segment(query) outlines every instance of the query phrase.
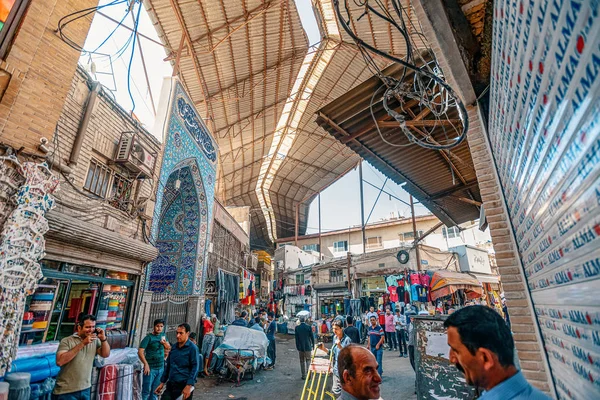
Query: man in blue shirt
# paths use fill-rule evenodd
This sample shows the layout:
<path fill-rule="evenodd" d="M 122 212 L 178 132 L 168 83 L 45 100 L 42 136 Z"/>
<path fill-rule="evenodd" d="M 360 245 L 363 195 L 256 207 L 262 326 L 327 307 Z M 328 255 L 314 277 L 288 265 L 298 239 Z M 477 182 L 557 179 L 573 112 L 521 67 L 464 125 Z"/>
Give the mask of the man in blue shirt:
<path fill-rule="evenodd" d="M 306 299 L 303 306 L 303 310 L 306 311 L 310 312 L 311 310 L 311 306 L 313 305 L 309 304 L 308 299 Z"/>
<path fill-rule="evenodd" d="M 231 325 L 238 326 L 248 327 L 248 323 L 246 320 L 247 315 L 246 311 L 242 311 L 240 314 L 239 318 L 236 318 L 231 324 Z"/>
<path fill-rule="evenodd" d="M 270 370 L 274 369 L 276 358 L 276 346 L 275 341 L 276 323 L 274 319 L 275 316 L 273 312 L 268 312 L 268 318 L 269 324 L 266 333 L 267 338 L 269 341 L 267 352 L 267 356 L 271 359 L 271 364 L 265 369 Z"/>
<path fill-rule="evenodd" d="M 375 316 L 371 316 L 370 319 L 371 327 L 370 325 L 368 329 L 367 346 L 376 358 L 378 365 L 378 372 L 381 377 L 383 373 L 382 370 L 383 348 L 383 344 L 385 339 L 385 334 L 383 328 L 378 324 L 378 320 Z"/>
<path fill-rule="evenodd" d="M 194 386 L 199 369 L 199 352 L 197 346 L 189 340 L 190 331 L 191 329 L 189 324 L 185 323 L 178 326 L 176 331 L 177 339 L 177 344 L 171 348 L 165 366 L 160 385 L 156 389 L 155 393 L 160 394 L 166 384 L 166 388 L 160 400 L 176 400 L 179 396 L 183 395 L 183 400 L 187 400 L 192 399 L 192 394 Z"/>
<path fill-rule="evenodd" d="M 550 398 L 529 384 L 514 364 L 514 342 L 510 331 L 505 322 L 499 314 L 490 308 L 483 306 L 469 306 L 455 312 L 443 323 L 448 330 L 448 344 L 450 348 L 450 361 L 463 373 L 468 384 L 476 387 L 483 388 L 484 392 L 478 399 L 483 400 L 549 400 Z"/>

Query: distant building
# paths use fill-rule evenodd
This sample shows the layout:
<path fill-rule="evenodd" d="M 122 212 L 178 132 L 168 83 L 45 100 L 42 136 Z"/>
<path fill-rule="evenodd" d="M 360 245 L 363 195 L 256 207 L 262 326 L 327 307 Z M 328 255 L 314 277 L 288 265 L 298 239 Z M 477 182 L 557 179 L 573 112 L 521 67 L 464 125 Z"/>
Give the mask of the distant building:
<path fill-rule="evenodd" d="M 347 252 L 360 255 L 363 251 L 362 234 L 360 226 L 350 227 L 350 228 L 320 233 L 321 249 L 319 247 L 319 234 L 304 235 L 298 237 L 297 246 L 301 251 L 316 253 L 317 257 L 320 253 L 325 260 L 345 256 Z M 412 218 L 393 218 L 388 220 L 368 224 L 365 229 L 365 248 L 367 253 L 380 250 L 412 245 L 414 240 Z M 420 243 L 432 247 L 445 251 L 450 248 L 462 245 L 481 246 L 487 246 L 492 242 L 488 232 L 481 232 L 476 223 L 472 222 L 459 226 L 449 227 L 441 226 L 425 237 Z M 440 222 L 438 218 L 432 215 L 416 217 L 417 234 L 421 236 Z M 295 238 L 278 238 L 277 243 L 279 247 L 287 245 L 295 245 Z"/>

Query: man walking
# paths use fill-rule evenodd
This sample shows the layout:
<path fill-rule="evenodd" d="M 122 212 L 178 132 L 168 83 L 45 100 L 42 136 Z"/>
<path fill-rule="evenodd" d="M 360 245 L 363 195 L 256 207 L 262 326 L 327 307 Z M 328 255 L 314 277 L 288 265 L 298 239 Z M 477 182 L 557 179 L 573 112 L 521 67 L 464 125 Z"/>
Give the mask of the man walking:
<path fill-rule="evenodd" d="M 514 341 L 509 328 L 501 316 L 493 309 L 483 306 L 475 305 L 458 310 L 449 316 L 443 324 L 448 329 L 447 334 L 450 351 L 450 361 L 464 374 L 467 384 L 486 390 L 478 399 L 483 400 L 509 400 L 513 399 L 526 400 L 546 400 L 550 398 L 529 384 L 523 375 L 516 367 L 514 363 Z"/>
<path fill-rule="evenodd" d="M 396 351 L 398 346 L 397 345 L 397 337 L 394 322 L 394 316 L 391 312 L 389 306 L 386 310 L 385 319 L 385 332 L 386 342 L 388 342 L 389 351 Z"/>
<path fill-rule="evenodd" d="M 396 331 L 398 347 L 400 348 L 400 353 L 399 357 L 407 357 L 408 355 L 407 349 L 406 334 L 407 323 L 406 322 L 406 316 L 401 314 L 400 309 L 396 309 L 396 315 L 394 315 L 393 323 Z"/>
<path fill-rule="evenodd" d="M 142 396 L 143 400 L 157 400 L 157 396 L 153 393 L 159 385 L 164 368 L 164 358 L 165 350 L 170 350 L 170 346 L 163 333 L 164 325 L 164 320 L 158 319 L 153 322 L 153 332 L 147 335 L 142 341 L 138 350 L 138 355 L 144 366 L 144 375 L 143 379 Z"/>
<path fill-rule="evenodd" d="M 267 352 L 268 357 L 271 359 L 271 364 L 265 369 L 270 370 L 274 369 L 276 358 L 276 349 L 275 336 L 276 328 L 275 315 L 272 311 L 268 313 L 268 321 L 269 321 L 266 333 L 267 338 L 269 341 Z"/>
<path fill-rule="evenodd" d="M 179 396 L 183 395 L 183 400 L 191 399 L 199 369 L 199 352 L 197 346 L 189 340 L 190 329 L 190 324 L 184 323 L 177 327 L 176 333 L 177 337 L 177 344 L 172 347 L 166 362 L 165 367 L 160 384 L 155 391 L 156 394 L 160 394 L 166 383 L 166 389 L 162 395 L 161 400 L 176 400 Z"/>
<path fill-rule="evenodd" d="M 355 344 L 351 344 L 341 350 L 338 359 L 338 370 L 342 390 L 341 395 L 337 400 L 359 400 L 380 399 L 380 385 L 382 381 L 381 376 L 377 372 L 380 366 L 373 355 L 366 349 Z"/>
<path fill-rule="evenodd" d="M 56 363 L 60 368 L 53 393 L 56 400 L 90 400 L 91 376 L 95 354 L 105 358 L 110 355 L 110 349 L 103 329 L 96 328 L 96 318 L 92 315 L 82 313 L 78 316 L 77 325 L 77 333 L 61 340 L 56 355 Z"/>
<path fill-rule="evenodd" d="M 320 343 L 319 350 L 329 353 L 333 351 L 332 358 L 332 393 L 337 397 L 341 392 L 341 383 L 339 378 L 338 357 L 341 350 L 351 344 L 351 340 L 343 333 L 343 322 L 334 319 L 332 328 L 334 333 L 332 349 L 328 350 L 326 349 L 323 343 Z"/>
<path fill-rule="evenodd" d="M 370 319 L 373 315 L 374 316 L 377 318 L 378 318 L 378 314 L 379 313 L 375 312 L 375 308 L 372 306 L 371 305 L 370 310 L 366 315 L 366 324 L 369 325 L 370 323 Z"/>
<path fill-rule="evenodd" d="M 314 345 L 314 338 L 311 327 L 306 322 L 306 317 L 304 316 L 299 317 L 300 325 L 295 328 L 295 337 L 296 347 L 299 353 L 301 372 L 301 378 L 302 380 L 306 379 L 307 372 L 310 367 L 312 352 Z"/>
<path fill-rule="evenodd" d="M 378 324 L 378 320 L 376 316 L 371 316 L 370 321 L 371 325 L 368 329 L 367 346 L 375 357 L 378 364 L 378 372 L 381 377 L 382 374 L 383 344 L 385 339 L 384 332 L 383 328 Z"/>
<path fill-rule="evenodd" d="M 344 334 L 350 338 L 351 342 L 356 344 L 360 344 L 360 333 L 358 329 L 354 326 L 354 321 L 352 316 L 347 316 L 346 320 L 347 326 L 344 330 Z"/>

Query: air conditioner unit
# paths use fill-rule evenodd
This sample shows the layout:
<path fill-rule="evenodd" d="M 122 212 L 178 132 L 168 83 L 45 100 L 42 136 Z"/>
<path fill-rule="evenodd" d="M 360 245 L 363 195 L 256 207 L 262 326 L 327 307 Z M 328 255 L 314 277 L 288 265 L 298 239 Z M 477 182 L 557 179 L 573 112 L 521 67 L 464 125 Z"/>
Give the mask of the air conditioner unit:
<path fill-rule="evenodd" d="M 152 177 L 156 161 L 156 152 L 153 152 L 145 142 L 141 140 L 139 134 L 132 132 L 123 132 L 117 147 L 116 154 L 114 161 L 116 164 L 120 164 L 139 178 Z"/>

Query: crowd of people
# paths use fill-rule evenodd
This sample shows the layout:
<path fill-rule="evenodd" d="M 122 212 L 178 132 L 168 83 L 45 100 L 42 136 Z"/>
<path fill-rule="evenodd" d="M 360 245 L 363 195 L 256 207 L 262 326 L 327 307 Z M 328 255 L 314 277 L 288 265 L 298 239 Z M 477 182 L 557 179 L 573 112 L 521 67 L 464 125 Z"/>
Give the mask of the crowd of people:
<path fill-rule="evenodd" d="M 318 342 L 316 333 L 306 316 L 301 316 L 299 325 L 295 328 L 295 338 L 301 366 L 301 378 L 305 380 L 310 367 L 312 351 L 316 348 L 331 355 L 333 376 L 332 393 L 342 400 L 360 400 L 379 399 L 383 373 L 383 350 L 399 351 L 401 357 L 409 356 L 414 370 L 414 348 L 412 328 L 412 310 L 386 309 L 381 323 L 380 314 L 371 309 L 365 317 L 370 323 L 364 338 L 351 317 L 332 319 L 333 342 L 328 350 L 322 342 Z M 547 400 L 547 396 L 529 384 L 514 363 L 514 343 L 510 329 L 500 315 L 488 307 L 478 305 L 463 308 L 455 312 L 444 321 L 447 332 L 451 363 L 464 374 L 466 383 L 482 391 L 479 398 L 485 400 L 516 399 Z M 152 332 L 145 337 L 140 344 L 138 355 L 143 364 L 143 399 L 184 400 L 193 398 L 194 385 L 199 374 L 210 374 L 209 360 L 212 351 L 223 337 L 219 322 L 215 316 L 204 316 L 202 322 L 202 341 L 200 349 L 189 324 L 183 323 L 176 328 L 176 343 L 170 344 L 164 336 L 164 320 L 154 320 Z M 55 400 L 89 400 L 91 396 L 91 374 L 95 355 L 109 357 L 110 349 L 104 330 L 96 327 L 96 318 L 92 315 L 79 315 L 75 334 L 60 341 L 56 356 L 56 362 L 60 368 L 53 395 Z M 271 362 L 268 369 L 274 368 L 276 358 L 275 337 L 276 325 L 274 313 L 258 312 L 249 318 L 247 312 L 241 312 L 232 325 L 264 331 L 269 341 L 268 355 Z"/>

